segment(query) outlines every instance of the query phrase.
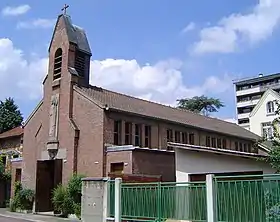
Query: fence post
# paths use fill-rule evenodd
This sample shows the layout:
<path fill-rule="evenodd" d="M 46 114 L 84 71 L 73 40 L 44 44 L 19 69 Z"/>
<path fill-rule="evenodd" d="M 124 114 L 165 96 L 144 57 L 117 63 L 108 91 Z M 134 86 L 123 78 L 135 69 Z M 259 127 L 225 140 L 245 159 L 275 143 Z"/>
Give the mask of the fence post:
<path fill-rule="evenodd" d="M 206 183 L 207 207 L 207 221 L 210 222 L 214 222 L 216 221 L 216 217 L 215 200 L 216 196 L 215 195 L 214 178 L 214 176 L 213 174 L 209 174 L 207 175 L 206 176 Z"/>
<path fill-rule="evenodd" d="M 121 222 L 121 187 L 122 179 L 120 178 L 116 178 L 115 181 L 115 222 Z"/>

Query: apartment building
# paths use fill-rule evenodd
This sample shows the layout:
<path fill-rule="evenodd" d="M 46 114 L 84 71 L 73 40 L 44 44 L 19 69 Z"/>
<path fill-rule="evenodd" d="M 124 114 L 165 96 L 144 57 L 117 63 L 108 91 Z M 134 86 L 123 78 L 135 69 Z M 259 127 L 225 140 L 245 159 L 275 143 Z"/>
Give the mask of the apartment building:
<path fill-rule="evenodd" d="M 265 92 L 269 89 L 274 89 L 272 90 L 278 93 L 280 92 L 280 73 L 275 73 L 277 74 L 273 74 L 267 75 L 259 74 L 259 76 L 255 77 L 237 80 L 234 81 L 235 88 L 236 104 L 236 108 L 237 114 L 238 124 L 248 130 L 252 131 L 250 128 L 250 114 L 258 103 L 261 98 Z"/>

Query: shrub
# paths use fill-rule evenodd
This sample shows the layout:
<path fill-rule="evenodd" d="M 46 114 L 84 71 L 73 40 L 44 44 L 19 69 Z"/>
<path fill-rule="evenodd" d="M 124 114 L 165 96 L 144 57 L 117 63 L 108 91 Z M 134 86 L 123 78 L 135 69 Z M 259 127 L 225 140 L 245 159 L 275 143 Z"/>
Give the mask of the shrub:
<path fill-rule="evenodd" d="M 63 215 L 61 216 L 67 217 L 68 214 L 71 213 L 72 209 L 71 204 L 67 203 L 69 202 L 68 197 L 67 190 L 64 186 L 60 184 L 53 190 L 53 194 L 52 201 L 54 205 L 54 210 Z"/>
<path fill-rule="evenodd" d="M 18 193 L 20 204 L 20 209 L 23 210 L 32 210 L 35 194 L 33 190 L 24 188 L 25 189 L 20 190 L 20 192 Z"/>
<path fill-rule="evenodd" d="M 15 211 L 19 209 L 20 210 L 32 210 L 35 194 L 33 190 L 24 188 L 23 189 L 21 183 L 17 182 L 16 182 L 14 186 L 15 193 L 13 199 L 11 199 L 10 204 L 10 211 L 14 212 Z"/>
<path fill-rule="evenodd" d="M 53 202 L 55 210 L 59 212 L 62 216 L 66 217 L 70 214 L 74 214 L 78 217 L 80 217 L 81 207 L 81 200 L 82 180 L 83 176 L 81 175 L 74 174 L 69 181 L 66 187 L 62 186 L 61 184 L 54 189 L 53 192 L 52 202 Z"/>

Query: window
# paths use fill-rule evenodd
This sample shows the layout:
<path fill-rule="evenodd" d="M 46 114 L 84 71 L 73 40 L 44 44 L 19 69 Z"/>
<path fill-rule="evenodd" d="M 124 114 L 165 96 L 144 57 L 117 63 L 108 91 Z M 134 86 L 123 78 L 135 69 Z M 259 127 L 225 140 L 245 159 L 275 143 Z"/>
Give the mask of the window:
<path fill-rule="evenodd" d="M 239 150 L 237 151 L 243 151 L 243 145 L 240 141 L 239 146 Z"/>
<path fill-rule="evenodd" d="M 223 144 L 222 148 L 225 149 L 227 148 L 227 143 L 226 139 L 223 139 L 222 142 L 222 146 Z"/>
<path fill-rule="evenodd" d="M 121 145 L 121 121 L 114 121 L 114 145 Z"/>
<path fill-rule="evenodd" d="M 219 137 L 217 140 L 217 147 L 220 148 L 221 148 L 222 144 L 221 143 L 221 139 Z"/>
<path fill-rule="evenodd" d="M 264 135 L 262 135 L 264 139 L 271 140 L 273 137 L 273 127 L 271 123 L 272 122 L 265 122 L 267 123 L 262 123 L 262 134 Z"/>
<path fill-rule="evenodd" d="M 274 113 L 275 109 L 274 111 L 274 102 L 273 101 L 269 101 L 269 103 L 268 101 L 266 106 L 267 110 L 267 113 L 270 114 L 270 113 Z"/>
<path fill-rule="evenodd" d="M 125 125 L 125 145 L 131 145 L 132 143 L 132 123 L 128 122 L 126 122 Z"/>
<path fill-rule="evenodd" d="M 7 160 L 6 156 L 2 156 L 1 158 L 0 156 L 0 160 L 5 167 L 6 167 L 6 158 Z"/>
<path fill-rule="evenodd" d="M 189 144 L 194 145 L 194 133 L 190 133 L 189 136 Z"/>
<path fill-rule="evenodd" d="M 147 126 L 146 124 L 145 129 L 145 147 L 151 147 L 151 126 Z"/>
<path fill-rule="evenodd" d="M 21 180 L 21 176 L 22 170 L 20 168 L 16 168 L 15 179 L 16 182 L 20 182 Z"/>
<path fill-rule="evenodd" d="M 250 152 L 252 152 L 252 148 L 251 144 L 248 144 L 248 152 L 252 153 Z"/>
<path fill-rule="evenodd" d="M 182 142 L 183 144 L 187 144 L 188 142 L 188 136 L 187 132 L 183 132 L 182 135 Z"/>
<path fill-rule="evenodd" d="M 244 152 L 248 152 L 247 145 L 248 144 L 244 144 L 243 146 L 244 150 Z"/>
<path fill-rule="evenodd" d="M 79 51 L 77 51 L 75 55 L 75 64 L 74 66 L 76 70 L 80 77 L 84 77 L 85 71 L 85 65 L 86 57 L 84 53 Z"/>
<path fill-rule="evenodd" d="M 175 141 L 176 143 L 180 143 L 181 142 L 180 139 L 180 132 L 179 131 L 175 131 Z"/>
<path fill-rule="evenodd" d="M 55 80 L 61 78 L 62 66 L 62 49 L 60 48 L 58 49 L 57 49 L 55 53 L 54 64 L 53 76 L 53 80 Z"/>
<path fill-rule="evenodd" d="M 210 136 L 206 136 L 206 146 L 209 147 L 211 146 L 210 142 L 211 140 Z"/>
<path fill-rule="evenodd" d="M 124 167 L 124 163 L 122 162 L 118 162 L 120 163 L 111 163 L 111 172 L 115 174 L 122 174 L 123 172 Z"/>
<path fill-rule="evenodd" d="M 212 137 L 211 140 L 211 144 L 213 148 L 216 148 L 217 146 L 216 142 L 216 138 Z"/>
<path fill-rule="evenodd" d="M 239 148 L 238 147 L 238 142 L 235 142 L 235 149 L 237 152 Z"/>
<path fill-rule="evenodd" d="M 139 124 L 135 124 L 135 146 L 141 146 L 141 125 Z"/>
<path fill-rule="evenodd" d="M 172 133 L 173 133 L 171 129 L 167 129 L 167 142 L 173 142 L 173 137 Z"/>

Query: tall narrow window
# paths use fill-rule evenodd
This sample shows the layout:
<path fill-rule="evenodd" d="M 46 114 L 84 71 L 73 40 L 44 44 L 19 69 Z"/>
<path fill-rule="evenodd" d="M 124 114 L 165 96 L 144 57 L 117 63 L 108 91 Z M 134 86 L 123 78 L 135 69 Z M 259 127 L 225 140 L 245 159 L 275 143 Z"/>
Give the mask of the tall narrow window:
<path fill-rule="evenodd" d="M 145 129 L 145 147 L 151 147 L 151 126 L 147 126 L 146 124 Z"/>
<path fill-rule="evenodd" d="M 264 139 L 271 140 L 273 137 L 273 126 L 271 122 L 264 122 L 266 123 L 262 123 L 262 132 Z"/>
<path fill-rule="evenodd" d="M 194 133 L 190 133 L 189 136 L 189 144 L 194 145 L 195 141 L 194 143 L 195 138 L 194 137 Z"/>
<path fill-rule="evenodd" d="M 248 144 L 244 144 L 243 148 L 244 146 L 244 152 L 248 152 L 247 145 Z"/>
<path fill-rule="evenodd" d="M 237 151 L 243 151 L 243 145 L 240 141 L 239 146 L 239 150 Z"/>
<path fill-rule="evenodd" d="M 222 141 L 222 148 L 225 149 L 227 148 L 227 141 L 228 140 L 224 139 Z"/>
<path fill-rule="evenodd" d="M 135 124 L 135 146 L 141 146 L 141 125 L 139 124 Z"/>
<path fill-rule="evenodd" d="M 269 101 L 269 103 L 268 101 L 266 107 L 267 105 L 267 113 L 269 114 L 274 113 L 275 109 L 274 111 L 274 102 L 273 101 Z"/>
<path fill-rule="evenodd" d="M 114 121 L 114 145 L 121 145 L 121 121 Z"/>
<path fill-rule="evenodd" d="M 212 137 L 211 140 L 211 145 L 214 149 L 215 148 L 217 147 L 217 143 L 216 138 Z"/>
<path fill-rule="evenodd" d="M 77 51 L 75 55 L 75 65 L 74 65 L 76 70 L 78 73 L 80 77 L 84 77 L 85 69 L 85 62 L 86 58 L 84 53 L 79 51 Z"/>
<path fill-rule="evenodd" d="M 206 136 L 206 147 L 210 147 L 211 146 L 210 143 L 210 139 L 211 141 L 210 136 Z"/>
<path fill-rule="evenodd" d="M 128 122 L 126 122 L 125 125 L 125 145 L 131 145 L 132 143 L 132 123 Z"/>
<path fill-rule="evenodd" d="M 180 143 L 181 142 L 180 139 L 180 131 L 175 131 L 175 141 L 176 143 Z"/>
<path fill-rule="evenodd" d="M 188 142 L 188 136 L 187 132 L 183 132 L 182 135 L 182 142 L 183 144 L 187 144 Z"/>
<path fill-rule="evenodd" d="M 167 142 L 173 142 L 173 133 L 171 129 L 167 129 Z"/>
<path fill-rule="evenodd" d="M 61 78 L 62 66 L 62 49 L 60 48 L 58 49 L 57 49 L 55 53 L 54 64 L 53 76 L 53 80 L 55 80 Z"/>
<path fill-rule="evenodd" d="M 239 150 L 238 143 L 239 142 L 235 142 L 235 150 L 238 151 Z"/>
<path fill-rule="evenodd" d="M 221 143 L 221 139 L 219 137 L 217 140 L 217 147 L 220 148 L 221 148 L 222 144 Z"/>
<path fill-rule="evenodd" d="M 251 153 L 252 152 L 252 148 L 251 144 L 248 144 L 248 152 Z"/>

